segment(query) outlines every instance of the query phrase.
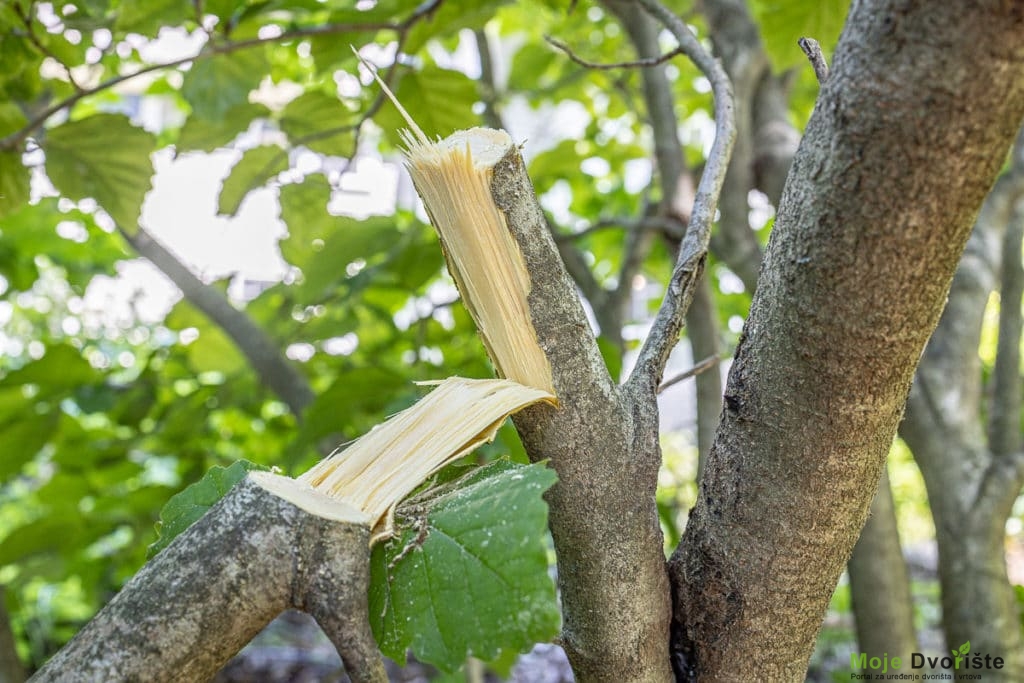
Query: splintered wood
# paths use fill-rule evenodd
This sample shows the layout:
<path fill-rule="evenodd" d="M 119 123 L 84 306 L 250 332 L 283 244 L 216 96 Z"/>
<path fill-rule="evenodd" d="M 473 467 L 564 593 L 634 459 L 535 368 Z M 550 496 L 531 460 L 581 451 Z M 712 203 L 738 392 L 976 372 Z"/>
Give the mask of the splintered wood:
<path fill-rule="evenodd" d="M 341 451 L 322 461 L 298 478 L 317 490 L 333 498 L 344 500 L 369 515 L 374 533 L 372 543 L 391 534 L 391 513 L 397 504 L 440 468 L 491 440 L 509 415 L 529 405 L 544 401 L 553 403 L 553 396 L 545 391 L 506 380 L 477 380 L 452 377 L 441 382 L 423 399 L 379 425 Z"/>
<path fill-rule="evenodd" d="M 390 536 L 394 507 L 440 468 L 493 438 L 506 417 L 529 405 L 544 401 L 557 407 L 550 364 L 538 343 L 528 304 L 531 282 L 521 251 L 490 191 L 496 165 L 517 150 L 506 132 L 476 127 L 431 143 L 374 71 L 380 85 L 408 123 L 411 131 L 402 131 L 410 174 L 438 233 L 446 262 L 499 376 L 498 380 L 447 379 L 412 407 L 396 415 L 298 478 L 329 497 L 344 500 L 370 516 L 373 542 Z"/>
<path fill-rule="evenodd" d="M 499 376 L 553 392 L 550 363 L 538 344 L 528 306 L 530 280 L 518 246 L 508 228 L 504 215 L 493 202 L 490 186 L 493 169 L 513 147 L 512 139 L 504 131 L 476 128 L 456 133 L 433 144 L 420 132 L 418 137 L 405 131 L 407 164 L 414 183 L 438 232 L 449 269 L 466 306 L 476 323 L 483 342 Z"/>

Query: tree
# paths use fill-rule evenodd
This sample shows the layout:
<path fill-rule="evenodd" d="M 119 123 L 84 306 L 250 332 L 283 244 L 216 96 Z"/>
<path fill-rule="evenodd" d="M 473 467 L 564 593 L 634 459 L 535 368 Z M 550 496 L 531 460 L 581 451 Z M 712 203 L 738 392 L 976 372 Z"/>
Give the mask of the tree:
<path fill-rule="evenodd" d="M 588 135 L 535 156 L 530 169 L 538 195 L 568 183 L 571 213 L 591 219 L 590 229 L 558 229 L 559 216 L 520 207 L 529 185 L 493 185 L 534 283 L 529 313 L 551 366 L 560 411 L 531 407 L 515 419 L 527 456 L 549 462 L 559 479 L 548 495 L 564 624 L 561 641 L 579 678 L 591 680 L 795 680 L 802 679 L 826 605 L 866 519 L 921 354 L 951 292 L 947 327 L 971 331 L 949 352 L 938 335 L 925 354 L 903 429 L 933 493 L 950 490 L 951 460 L 936 454 L 926 397 L 929 374 L 969 365 L 981 322 L 966 324 L 956 304 L 978 313 L 987 288 L 959 297 L 974 271 L 950 283 L 976 217 L 1024 115 L 1024 10 L 1009 2 L 910 4 L 879 0 L 853 4 L 798 150 L 785 110 L 786 79 L 772 74 L 749 15 L 729 1 L 699 3 L 719 61 L 713 59 L 678 16 L 652 0 L 608 2 L 644 69 L 586 69 L 539 47 L 518 52 L 506 87 L 494 77 L 485 23 L 498 12 L 503 26 L 536 40 L 540 21 L 487 3 L 381 3 L 353 11 L 344 3 L 159 5 L 138 2 L 70 4 L 62 18 L 24 1 L 3 7 L 4 48 L 19 64 L 2 83 L 9 103 L 0 108 L 0 217 L 7 256 L 3 273 L 11 292 L 64 280 L 75 294 L 132 248 L 159 265 L 216 327 L 179 304 L 165 327 L 200 331 L 196 345 L 153 344 L 138 369 L 122 373 L 81 359 L 123 350 L 96 338 L 53 333 L 43 358 L 4 375 L 14 415 L 32 415 L 9 437 L 18 447 L 4 474 L 27 473 L 11 490 L 32 503 L 20 528 L 3 539 L 3 552 L 21 562 L 48 549 L 44 530 L 72 528 L 76 546 L 118 547 L 109 539 L 118 527 L 140 528 L 177 482 L 154 486 L 149 461 L 126 455 L 175 451 L 175 475 L 190 480 L 207 465 L 204 447 L 302 471 L 322 439 L 353 436 L 413 398 L 403 378 L 489 372 L 476 345 L 446 343 L 443 369 L 423 363 L 431 346 L 453 334 L 431 316 L 420 316 L 414 349 L 392 316 L 437 275 L 441 263 L 412 211 L 363 223 L 326 214 L 332 174 L 282 175 L 302 150 L 352 160 L 369 119 L 391 136 L 398 114 L 367 88 L 339 104 L 333 76 L 357 72 L 347 44 L 395 40 L 398 52 L 423 60 L 408 70 L 398 58 L 383 75 L 430 135 L 471 125 L 475 86 L 461 73 L 439 67 L 428 41 L 451 47 L 460 28 L 474 28 L 485 84 L 480 93 L 488 121 L 502 122 L 501 102 L 517 89 L 580 98 L 589 110 Z M 274 120 L 286 149 L 273 144 L 247 148 L 222 186 L 219 210 L 235 214 L 251 189 L 274 182 L 289 231 L 281 253 L 303 272 L 298 285 L 277 284 L 239 312 L 152 239 L 138 220 L 157 146 L 208 150 L 230 142 L 253 120 Z M 972 516 L 963 497 L 932 505 L 947 531 L 939 533 L 949 647 L 968 639 L 1006 657 L 1005 680 L 1019 678 L 1023 665 L 1011 655 L 1020 637 L 1001 564 L 1002 525 L 1024 478 L 1019 451 L 1019 319 L 1007 314 L 1000 332 L 999 412 L 982 450 L 976 409 L 955 442 L 979 464 L 978 481 L 998 488 Z M 717 433 L 718 390 L 706 376 L 699 395 L 699 441 L 704 463 L 696 505 L 667 567 L 655 494 L 661 458 L 657 393 L 685 314 L 693 346 L 716 354 L 715 302 L 704 275 L 708 246 L 755 293 L 729 375 Z M 604 196 L 591 191 L 578 169 L 611 134 L 598 123 L 618 117 L 640 130 L 632 96 L 638 78 L 653 136 L 657 172 L 647 211 L 619 179 Z M 654 41 L 666 29 L 712 87 L 715 144 L 694 170 L 680 139 L 666 68 Z M 101 113 L 104 92 L 147 73 L 160 74 L 149 90 L 190 111 L 183 125 L 155 138 L 117 114 Z M 619 384 L 627 294 L 639 274 L 666 282 L 664 298 L 625 382 Z M 201 53 L 156 64 L 134 56 L 130 34 L 154 35 L 163 24 L 186 26 L 205 41 Z M 74 221 L 85 236 L 27 267 L 18 255 L 33 251 L 31 224 Z M 299 371 L 280 350 L 292 344 L 322 344 L 350 329 L 359 334 L 359 353 L 341 360 L 316 355 Z M 85 498 L 108 481 L 143 494 L 81 519 L 51 513 Z M 48 198 L 29 206 L 29 174 L 19 156 L 40 148 L 56 191 L 77 207 Z M 779 208 L 764 256 L 747 220 L 749 192 L 759 187 Z M 249 97 L 264 77 L 303 83 L 306 92 L 275 112 Z M 554 2 L 545 27 L 571 47 L 588 42 L 590 27 Z M 1019 245 L 1009 231 L 1003 300 L 1018 302 Z M 127 74 L 115 53 L 80 39 L 99 26 L 138 63 Z M 599 12 L 607 55 L 632 59 L 615 23 Z M 991 570 L 963 603 L 954 588 L 974 566 L 964 556 Z M 616 166 L 646 149 L 630 140 L 603 153 Z M 595 340 L 574 287 L 586 296 L 601 329 Z M 288 409 L 265 401 L 245 363 Z M 38 325 L 48 311 L 18 311 L 25 326 Z M 996 613 L 1001 636 L 975 636 Z M 99 472 L 103 482 L 76 481 L 76 467 Z M 455 308 L 454 332 L 471 330 L 470 318 Z M 676 90 L 699 72 L 680 63 Z M 98 215 L 80 202 L 90 196 L 105 210 Z M 120 562 L 137 567 L 137 545 Z M 622 240 L 601 227 L 627 227 Z M 88 444 L 85 466 L 71 457 Z M 985 212 L 975 238 L 985 241 Z"/>

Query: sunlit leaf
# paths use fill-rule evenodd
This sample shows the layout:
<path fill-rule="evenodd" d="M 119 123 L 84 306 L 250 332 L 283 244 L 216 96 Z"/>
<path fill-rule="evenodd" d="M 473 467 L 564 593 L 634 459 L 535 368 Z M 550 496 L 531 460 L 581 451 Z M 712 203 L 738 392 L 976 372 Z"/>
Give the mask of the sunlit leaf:
<path fill-rule="evenodd" d="M 226 116 L 233 107 L 247 102 L 249 93 L 257 87 L 266 73 L 268 66 L 263 52 L 258 47 L 196 61 L 185 75 L 181 90 L 182 94 L 192 107 L 194 116 L 209 120 L 216 121 Z"/>
<path fill-rule="evenodd" d="M 421 71 L 404 71 L 395 91 L 396 96 L 426 135 L 432 138 L 436 136 L 446 137 L 457 130 L 469 128 L 480 124 L 480 119 L 473 111 L 473 105 L 478 99 L 476 83 L 460 72 L 427 65 Z M 373 119 L 383 129 L 395 145 L 401 145 L 401 140 L 398 131 L 409 126 L 389 101 Z"/>
<path fill-rule="evenodd" d="M 64 196 L 74 200 L 93 197 L 121 227 L 131 232 L 136 229 L 142 203 L 151 186 L 153 170 L 150 156 L 155 146 L 154 137 L 142 129 L 131 125 L 126 117 L 113 114 L 98 114 L 80 120 L 68 122 L 48 131 L 42 142 L 46 155 L 46 171 L 53 183 Z"/>
<path fill-rule="evenodd" d="M 237 213 L 245 197 L 249 192 L 262 186 L 288 168 L 288 155 L 286 151 L 273 145 L 257 147 L 246 151 L 230 172 L 223 182 L 221 192 L 219 196 L 218 213 L 232 215 Z"/>
<path fill-rule="evenodd" d="M 765 47 L 776 69 L 780 71 L 806 63 L 806 58 L 796 42 L 802 37 L 814 38 L 827 50 L 833 49 L 844 22 L 849 6 L 849 0 L 825 0 L 821 2 L 807 2 L 803 0 L 754 0 L 751 4 L 752 11 L 761 27 L 761 35 L 765 43 Z"/>
<path fill-rule="evenodd" d="M 268 110 L 264 105 L 245 102 L 230 108 L 224 116 L 218 119 L 209 119 L 198 116 L 190 116 L 182 128 L 176 143 L 177 151 L 199 150 L 209 152 L 226 145 L 247 129 L 253 120 L 270 115 Z"/>
<path fill-rule="evenodd" d="M 199 519 L 251 470 L 267 469 L 248 461 L 240 460 L 226 468 L 218 466 L 211 467 L 201 480 L 190 485 L 170 499 L 161 511 L 157 527 L 158 533 L 158 540 L 148 547 L 147 558 L 152 558 L 168 545 L 182 532 Z"/>
<path fill-rule="evenodd" d="M 176 25 L 194 17 L 194 13 L 191 0 L 122 0 L 117 16 L 116 29 L 122 31 L 131 31 L 153 36 L 161 26 L 169 24 Z"/>
<path fill-rule="evenodd" d="M 354 132 L 353 125 L 357 117 L 344 106 L 336 96 L 330 96 L 318 90 L 306 93 L 291 101 L 282 112 L 280 120 L 281 129 L 287 134 L 293 144 L 300 144 L 318 153 L 347 157 L 354 153 Z"/>

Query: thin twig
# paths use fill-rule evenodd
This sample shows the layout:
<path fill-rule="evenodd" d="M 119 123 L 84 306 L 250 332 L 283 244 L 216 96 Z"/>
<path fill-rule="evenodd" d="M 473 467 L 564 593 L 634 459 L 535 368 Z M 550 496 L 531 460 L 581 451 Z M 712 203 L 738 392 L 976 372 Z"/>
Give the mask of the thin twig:
<path fill-rule="evenodd" d="M 679 47 L 656 58 L 642 59 L 623 62 L 599 63 L 586 60 L 575 54 L 569 46 L 549 36 L 544 36 L 545 40 L 554 47 L 564 53 L 574 62 L 589 69 L 606 70 L 625 68 L 637 68 L 657 66 L 681 54 L 685 54 L 683 48 Z"/>
<path fill-rule="evenodd" d="M 687 379 L 698 375 L 719 364 L 723 357 L 718 355 L 713 355 L 705 358 L 697 363 L 689 369 L 667 380 L 661 384 L 657 390 L 659 394 L 668 388 Z"/>
<path fill-rule="evenodd" d="M 679 254 L 664 297 L 649 334 L 640 351 L 636 365 L 628 383 L 635 386 L 638 382 L 651 391 L 655 391 L 660 382 L 669 353 L 677 342 L 684 315 L 692 300 L 696 284 L 703 271 L 711 233 L 711 228 L 736 135 L 734 107 L 731 83 L 721 63 L 707 52 L 683 21 L 656 0 L 639 0 L 639 4 L 673 34 L 682 50 L 710 82 L 714 98 L 716 135 L 698 186 L 688 227 L 679 249 Z"/>
<path fill-rule="evenodd" d="M 419 21 L 430 17 L 444 0 L 431 0 L 422 4 L 408 17 L 400 22 L 370 22 L 363 24 L 334 24 L 294 29 L 268 38 L 254 38 L 240 41 L 209 44 L 198 54 L 142 67 L 132 73 L 119 75 L 106 80 L 93 87 L 80 90 L 46 108 L 20 129 L 0 139 L 0 150 L 12 150 L 34 131 L 41 127 L 53 115 L 76 104 L 83 98 L 111 88 L 119 84 L 145 74 L 205 59 L 275 42 L 282 42 L 300 38 L 370 30 L 392 30 L 403 36 Z"/>
<path fill-rule="evenodd" d="M 829 74 L 829 67 L 822 51 L 820 44 L 813 38 L 802 37 L 797 41 L 799 46 L 805 54 L 813 67 L 816 77 L 820 85 L 824 84 L 828 78 Z"/>
<path fill-rule="evenodd" d="M 594 233 L 616 228 L 620 229 L 661 232 L 681 239 L 682 234 L 679 230 L 679 221 L 665 216 L 652 215 L 638 219 L 626 217 L 601 219 L 581 230 L 569 233 L 560 233 L 553 235 L 556 243 L 572 242 L 581 239 Z"/>

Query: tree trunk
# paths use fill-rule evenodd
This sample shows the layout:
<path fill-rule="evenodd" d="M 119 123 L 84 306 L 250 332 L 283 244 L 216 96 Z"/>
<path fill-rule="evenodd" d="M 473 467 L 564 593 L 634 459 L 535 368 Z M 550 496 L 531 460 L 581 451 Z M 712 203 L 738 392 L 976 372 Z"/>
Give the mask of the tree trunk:
<path fill-rule="evenodd" d="M 16 650 L 15 640 L 6 606 L 6 594 L 5 587 L 0 584 L 0 683 L 22 683 L 25 679 L 25 672 Z"/>
<path fill-rule="evenodd" d="M 900 543 L 892 494 L 887 471 L 883 469 L 882 477 L 870 510 L 870 514 L 848 564 L 851 594 L 859 651 L 869 657 L 900 657 L 908 668 L 911 653 L 918 650 L 908 572 Z"/>
<path fill-rule="evenodd" d="M 326 497 L 295 481 L 267 473 L 252 473 L 144 567 L 88 624 L 33 677 L 32 681 L 207 681 L 271 620 L 292 606 L 313 615 L 337 648 L 353 681 L 380 683 L 388 681 L 368 623 L 369 529 L 365 515 L 342 502 Z"/>
<path fill-rule="evenodd" d="M 684 679 L 802 681 L 818 628 L 832 591 L 865 521 L 921 352 L 940 315 L 949 284 L 978 208 L 994 179 L 1024 112 L 1024 7 L 1014 3 L 916 3 L 877 0 L 854 3 L 832 67 L 794 162 L 725 393 L 726 408 L 693 514 L 670 568 L 675 591 L 673 647 L 678 674 Z"/>

